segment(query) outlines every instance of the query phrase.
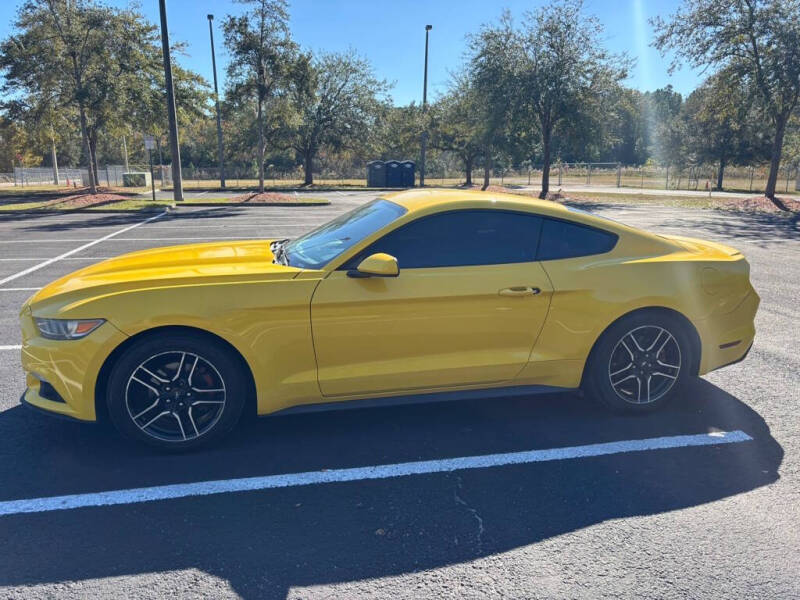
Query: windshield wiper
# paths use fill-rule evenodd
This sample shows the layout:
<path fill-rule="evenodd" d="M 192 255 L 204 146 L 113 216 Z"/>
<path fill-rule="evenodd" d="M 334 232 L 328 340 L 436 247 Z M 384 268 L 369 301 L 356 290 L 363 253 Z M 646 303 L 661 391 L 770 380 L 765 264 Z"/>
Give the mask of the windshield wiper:
<path fill-rule="evenodd" d="M 271 242 L 270 249 L 274 255 L 273 264 L 280 264 L 285 266 L 289 266 L 287 254 L 285 249 L 285 245 L 289 240 L 287 237 L 286 239 L 278 240 Z"/>

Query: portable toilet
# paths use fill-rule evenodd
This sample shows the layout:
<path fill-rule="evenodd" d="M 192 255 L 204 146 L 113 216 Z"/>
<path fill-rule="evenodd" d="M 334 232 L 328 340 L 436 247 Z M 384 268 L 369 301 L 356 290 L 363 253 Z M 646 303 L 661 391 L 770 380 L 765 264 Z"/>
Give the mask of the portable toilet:
<path fill-rule="evenodd" d="M 386 176 L 386 186 L 392 188 L 398 188 L 403 187 L 403 178 L 401 164 L 398 160 L 390 160 L 385 162 Z"/>
<path fill-rule="evenodd" d="M 410 160 L 405 160 L 400 163 L 402 175 L 402 183 L 403 187 L 415 187 L 415 162 Z"/>
<path fill-rule="evenodd" d="M 375 187 L 380 188 L 387 187 L 386 176 L 386 171 L 385 162 L 378 160 L 367 162 L 367 187 Z"/>

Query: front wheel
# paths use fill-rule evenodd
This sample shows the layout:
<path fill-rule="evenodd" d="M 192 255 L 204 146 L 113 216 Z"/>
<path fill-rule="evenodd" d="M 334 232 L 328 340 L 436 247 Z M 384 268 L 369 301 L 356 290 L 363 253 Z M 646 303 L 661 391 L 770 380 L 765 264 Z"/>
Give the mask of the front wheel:
<path fill-rule="evenodd" d="M 112 369 L 107 390 L 107 403 L 110 417 L 117 429 L 127 437 L 167 450 L 179 450 L 199 446 L 218 438 L 232 429 L 240 418 L 247 389 L 241 367 L 229 351 L 202 335 L 189 333 L 165 333 L 164 335 L 154 334 L 136 341 L 125 352 Z"/>
<path fill-rule="evenodd" d="M 647 311 L 621 319 L 604 332 L 593 351 L 588 363 L 584 391 L 611 409 L 623 412 L 648 412 L 662 407 L 677 395 L 690 375 L 690 366 L 693 362 L 692 349 L 689 339 L 678 320 L 668 315 Z"/>

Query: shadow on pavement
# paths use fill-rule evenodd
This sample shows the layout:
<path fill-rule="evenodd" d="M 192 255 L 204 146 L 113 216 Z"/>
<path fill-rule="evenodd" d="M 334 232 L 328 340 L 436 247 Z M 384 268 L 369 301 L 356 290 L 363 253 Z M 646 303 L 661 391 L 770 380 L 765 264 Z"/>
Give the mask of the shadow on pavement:
<path fill-rule="evenodd" d="M 150 212 L 112 213 L 93 214 L 88 212 L 82 213 L 72 213 L 63 215 L 66 219 L 56 222 L 34 223 L 21 228 L 22 231 L 33 232 L 50 232 L 84 230 L 95 228 L 118 227 L 123 227 L 141 222 L 148 218 L 158 215 L 160 211 Z M 236 216 L 247 213 L 247 207 L 226 206 L 193 210 L 178 213 L 172 212 L 164 216 L 160 220 L 213 219 Z M 0 216 L 0 222 L 18 220 L 34 220 L 46 217 L 53 217 L 53 214 L 36 215 L 31 213 L 23 215 Z"/>
<path fill-rule="evenodd" d="M 703 220 L 698 224 L 697 220 L 689 218 L 671 220 L 669 225 L 679 228 L 684 228 L 688 231 L 692 229 L 701 229 L 701 233 L 709 233 L 713 235 L 730 239 L 747 240 L 753 242 L 768 242 L 777 240 L 800 239 L 800 214 L 780 214 L 749 212 L 734 212 L 713 210 L 711 219 Z"/>
<path fill-rule="evenodd" d="M 435 568 L 505 551 L 610 520 L 680 510 L 747 492 L 776 481 L 784 453 L 760 415 L 736 398 L 702 379 L 688 385 L 685 397 L 659 413 L 643 417 L 611 416 L 576 394 L 459 402 L 278 417 L 248 423 L 216 449 L 170 457 L 122 442 L 106 429 L 45 419 L 18 407 L 0 413 L 1 500 L 173 483 L 381 464 L 726 430 L 744 430 L 754 441 L 724 445 L 641 452 L 429 475 L 190 498 L 141 504 L 0 517 L 0 538 L 4 540 L 4 560 L 0 562 L 0 585 L 25 585 L 195 568 L 227 580 L 241 597 L 284 597 L 289 588 L 381 577 Z"/>

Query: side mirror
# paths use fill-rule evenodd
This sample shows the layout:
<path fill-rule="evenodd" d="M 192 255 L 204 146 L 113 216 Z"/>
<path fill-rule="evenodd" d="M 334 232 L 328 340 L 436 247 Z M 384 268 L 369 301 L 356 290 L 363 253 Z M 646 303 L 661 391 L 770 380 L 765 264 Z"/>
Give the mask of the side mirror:
<path fill-rule="evenodd" d="M 359 263 L 357 269 L 348 271 L 347 276 L 355 278 L 380 277 L 397 277 L 399 274 L 399 268 L 396 258 L 384 253 L 377 253 L 367 257 Z"/>

